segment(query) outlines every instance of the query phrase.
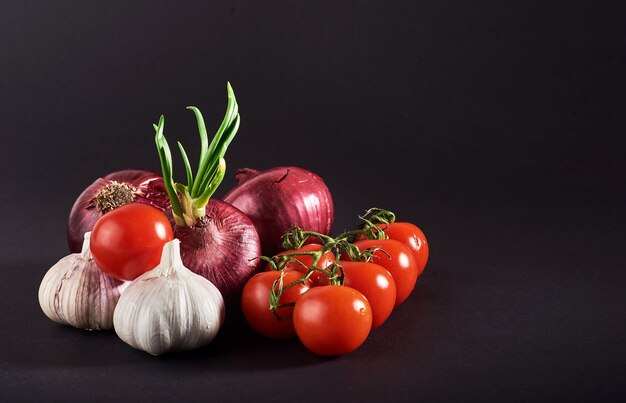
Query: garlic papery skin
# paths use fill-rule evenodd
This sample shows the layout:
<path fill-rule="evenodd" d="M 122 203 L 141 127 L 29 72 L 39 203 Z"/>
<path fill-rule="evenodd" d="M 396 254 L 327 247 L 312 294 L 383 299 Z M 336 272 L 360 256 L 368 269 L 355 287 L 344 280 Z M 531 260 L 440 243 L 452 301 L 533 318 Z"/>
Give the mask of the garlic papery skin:
<path fill-rule="evenodd" d="M 120 338 L 134 348 L 145 351 L 153 355 L 158 355 L 169 352 L 191 350 L 205 345 L 214 339 L 223 323 L 225 312 L 224 300 L 218 289 L 205 278 L 192 272 L 183 265 L 180 254 L 180 240 L 174 239 L 164 245 L 160 262 L 158 266 L 133 280 L 119 300 L 114 313 L 114 328 Z"/>
<path fill-rule="evenodd" d="M 47 317 L 58 323 L 88 330 L 101 330 L 113 328 L 113 312 L 122 292 L 129 283 L 113 279 L 102 272 L 93 260 L 89 249 L 91 232 L 85 233 L 81 253 L 71 254 L 61 259 L 53 266 L 46 273 L 39 287 L 38 297 L 41 308 Z"/>

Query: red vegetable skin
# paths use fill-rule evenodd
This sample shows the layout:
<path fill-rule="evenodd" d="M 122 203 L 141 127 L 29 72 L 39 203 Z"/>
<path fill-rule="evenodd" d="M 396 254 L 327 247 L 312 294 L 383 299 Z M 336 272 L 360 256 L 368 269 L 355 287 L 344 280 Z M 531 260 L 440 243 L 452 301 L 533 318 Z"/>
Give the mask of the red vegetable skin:
<path fill-rule="evenodd" d="M 128 203 L 111 211 L 103 216 L 96 222 L 91 235 L 90 249 L 94 260 L 103 272 L 112 277 L 121 280 L 133 280 L 140 275 L 156 267 L 160 261 L 163 245 L 173 239 L 172 230 L 168 218 L 157 208 L 141 203 Z"/>
<path fill-rule="evenodd" d="M 294 325 L 297 335 L 306 348 L 316 354 L 326 356 L 333 356 L 345 354 L 353 351 L 365 341 L 371 329 L 372 323 L 372 312 L 368 300 L 358 291 L 350 287 L 329 285 L 313 288 L 301 296 L 295 306 L 293 316 Z"/>
<path fill-rule="evenodd" d="M 221 291 L 224 296 L 240 292 L 246 280 L 252 276 L 258 263 L 261 252 L 257 233 L 250 219 L 233 206 L 215 199 L 211 199 L 206 206 L 205 216 L 197 220 L 196 224 L 190 227 L 180 226 L 174 226 L 174 236 L 181 241 L 180 247 L 183 264 L 194 272 L 208 279 Z"/>
<path fill-rule="evenodd" d="M 236 176 L 238 185 L 225 195 L 223 200 L 238 208 L 252 220 L 260 236 L 263 254 L 269 256 L 273 255 L 281 251 L 282 235 L 286 233 L 294 224 L 306 230 L 327 234 L 331 233 L 334 216 L 334 209 L 330 192 L 320 177 L 313 173 L 304 169 L 296 167 L 277 167 L 261 172 L 247 168 L 238 170 Z M 315 243 L 315 238 L 310 240 Z"/>
<path fill-rule="evenodd" d="M 390 238 L 398 241 L 404 244 L 410 248 L 416 261 L 418 272 L 418 278 L 423 271 L 427 263 L 429 255 L 429 245 L 423 232 L 418 227 L 411 223 L 405 222 L 395 222 L 391 224 L 377 224 L 378 227 L 383 228 L 386 235 Z"/>
<path fill-rule="evenodd" d="M 364 262 L 340 261 L 339 263 L 344 272 L 344 286 L 353 288 L 360 292 L 366 297 L 372 308 L 372 329 L 379 327 L 390 315 L 395 305 L 396 297 L 396 287 L 395 282 L 391 274 L 383 267 L 374 263 Z"/>
<path fill-rule="evenodd" d="M 170 207 L 169 199 L 165 189 L 162 177 L 155 172 L 137 169 L 128 169 L 114 172 L 97 179 L 82 192 L 76 200 L 71 210 L 68 221 L 67 232 L 68 245 L 70 252 L 77 253 L 81 250 L 85 233 L 91 231 L 99 218 L 105 213 L 129 202 L 139 202 L 154 206 L 164 211 L 168 211 Z"/>
<path fill-rule="evenodd" d="M 292 316 L 293 307 L 287 306 L 276 309 L 281 321 L 273 314 L 269 307 L 270 293 L 273 283 L 281 276 L 279 271 L 259 273 L 250 278 L 243 289 L 241 303 L 243 313 L 246 320 L 253 330 L 266 337 L 281 339 L 296 337 Z M 302 294 L 309 290 L 310 282 L 308 281 L 285 289 L 284 288 L 279 300 L 279 304 L 284 304 L 296 302 Z M 301 278 L 302 274 L 298 272 L 286 272 L 283 278 L 283 287 Z"/>
<path fill-rule="evenodd" d="M 302 264 L 293 261 L 286 264 L 284 268 L 285 271 L 297 271 L 306 274 L 313 262 L 313 255 L 295 255 L 291 257 L 302 263 Z M 318 267 L 322 269 L 328 269 L 335 261 L 335 257 L 332 251 L 327 251 L 321 256 L 316 265 Z M 327 275 L 320 271 L 315 270 L 309 278 L 314 286 L 329 285 L 329 280 Z M 313 252 L 322 250 L 322 245 L 316 244 L 308 244 L 296 250 L 291 250 L 279 253 L 279 256 L 287 254 L 305 252 Z M 271 266 L 269 265 L 265 268 L 271 270 Z"/>
<path fill-rule="evenodd" d="M 355 242 L 355 245 L 362 251 L 369 248 L 382 248 L 385 252 L 379 250 L 375 252 L 372 261 L 374 263 L 384 267 L 392 276 L 395 282 L 396 288 L 396 297 L 395 306 L 401 305 L 411 293 L 414 288 L 418 275 L 417 265 L 410 249 L 401 242 L 391 239 L 385 240 L 364 240 Z M 348 259 L 347 255 L 342 258 Z"/>

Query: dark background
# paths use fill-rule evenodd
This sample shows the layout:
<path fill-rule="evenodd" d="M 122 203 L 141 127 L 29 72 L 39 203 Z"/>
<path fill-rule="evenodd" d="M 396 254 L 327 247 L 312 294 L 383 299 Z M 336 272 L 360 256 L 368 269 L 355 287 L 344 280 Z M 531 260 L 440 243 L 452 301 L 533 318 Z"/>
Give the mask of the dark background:
<path fill-rule="evenodd" d="M 423 399 L 438 401 L 618 400 L 626 396 L 626 348 L 624 326 L 626 159 L 626 16 L 619 2 L 546 1 L 286 2 L 151 2 L 5 1 L 0 2 L 0 118 L 3 221 L 0 294 L 0 395 L 7 401 L 43 399 L 127 400 L 396 401 Z M 234 168 L 300 165 L 322 175 L 334 195 L 337 233 L 356 224 L 356 215 L 372 205 L 393 209 L 402 220 L 414 222 L 429 236 L 431 259 L 412 296 L 356 352 L 336 359 L 316 358 L 296 341 L 278 342 L 258 338 L 231 312 L 225 329 L 211 346 L 190 353 L 155 358 L 126 346 L 111 332 L 92 333 L 59 326 L 46 319 L 37 303 L 37 287 L 46 270 L 68 252 L 65 237 L 67 215 L 77 195 L 98 176 L 127 167 L 159 169 L 151 125 L 163 112 L 169 141 L 182 140 L 188 151 L 198 147 L 195 119 L 184 107 L 192 103 L 203 111 L 210 130 L 216 130 L 226 107 L 226 80 L 233 83 L 242 116 L 241 128 L 227 155 L 229 170 L 218 196 L 234 185 Z M 180 163 L 176 176 L 184 180 Z"/>

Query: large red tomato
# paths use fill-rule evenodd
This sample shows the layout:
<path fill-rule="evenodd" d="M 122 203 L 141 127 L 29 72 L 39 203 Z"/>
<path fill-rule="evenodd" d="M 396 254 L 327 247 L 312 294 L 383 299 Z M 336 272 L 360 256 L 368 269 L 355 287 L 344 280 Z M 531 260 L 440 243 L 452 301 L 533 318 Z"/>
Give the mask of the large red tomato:
<path fill-rule="evenodd" d="M 160 261 L 163 245 L 173 239 L 172 229 L 167 217 L 157 208 L 141 203 L 128 203 L 105 214 L 97 221 L 92 231 L 90 242 L 90 249 L 95 262 L 104 273 L 119 280 L 132 280 L 157 266 Z"/>

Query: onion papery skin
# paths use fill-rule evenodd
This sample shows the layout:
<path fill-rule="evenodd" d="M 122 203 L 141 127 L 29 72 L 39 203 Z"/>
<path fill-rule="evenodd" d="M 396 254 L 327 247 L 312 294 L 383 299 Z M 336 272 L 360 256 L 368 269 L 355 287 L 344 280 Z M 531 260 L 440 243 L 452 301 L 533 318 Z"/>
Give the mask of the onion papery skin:
<path fill-rule="evenodd" d="M 198 220 L 194 227 L 175 226 L 174 236 L 180 240 L 181 257 L 184 265 L 192 271 L 206 278 L 216 286 L 225 298 L 234 297 L 240 293 L 245 283 L 256 271 L 261 255 L 261 248 L 258 234 L 251 220 L 243 213 L 231 205 L 215 199 L 210 199 L 205 209 L 206 215 Z"/>
<path fill-rule="evenodd" d="M 133 201 L 149 204 L 163 211 L 173 224 L 170 211 L 170 202 L 161 175 L 151 171 L 139 169 L 128 169 L 114 172 L 97 179 L 91 184 L 79 195 L 72 208 L 68 220 L 67 235 L 69 250 L 73 253 L 81 252 L 84 234 L 92 230 L 96 222 L 103 214 L 96 207 L 95 198 L 99 191 L 114 181 L 131 185 L 137 190 L 133 196 Z"/>
<path fill-rule="evenodd" d="M 328 188 L 320 177 L 312 172 L 298 167 L 277 167 L 261 172 L 246 168 L 238 170 L 236 176 L 238 185 L 225 195 L 223 200 L 238 208 L 252 220 L 260 236 L 264 256 L 270 256 L 282 251 L 282 237 L 294 224 L 306 230 L 321 233 L 327 235 L 331 233 L 334 219 L 334 210 L 332 198 Z"/>

